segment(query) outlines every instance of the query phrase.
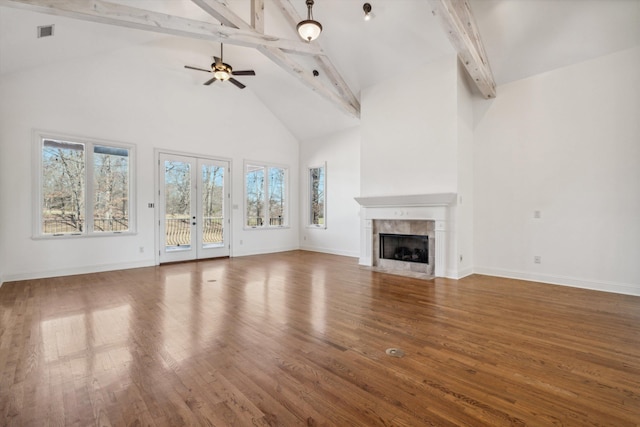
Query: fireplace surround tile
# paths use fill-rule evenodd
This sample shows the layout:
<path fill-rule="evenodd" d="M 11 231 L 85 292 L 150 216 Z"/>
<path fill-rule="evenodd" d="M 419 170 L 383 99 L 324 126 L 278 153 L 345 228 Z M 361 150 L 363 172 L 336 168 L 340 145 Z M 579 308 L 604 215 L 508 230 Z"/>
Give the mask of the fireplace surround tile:
<path fill-rule="evenodd" d="M 361 238 L 359 264 L 380 271 L 387 270 L 378 264 L 379 239 L 375 238 L 377 234 L 390 230 L 396 225 L 391 225 L 393 221 L 409 221 L 398 228 L 402 234 L 422 234 L 425 226 L 429 237 L 429 257 L 430 275 L 412 271 L 410 266 L 388 271 L 406 275 L 417 275 L 421 277 L 447 277 L 448 265 L 447 254 L 451 236 L 447 226 L 449 219 L 449 209 L 455 202 L 458 194 L 452 193 L 435 193 L 414 195 L 355 197 L 361 208 Z"/>
<path fill-rule="evenodd" d="M 372 231 L 373 235 L 372 245 L 373 253 L 372 255 L 373 267 L 386 271 L 394 270 L 398 270 L 398 273 L 405 272 L 419 273 L 426 276 L 422 278 L 430 278 L 434 277 L 435 254 L 435 221 L 431 220 L 401 220 L 382 219 L 378 220 L 373 220 Z M 429 250 L 428 264 L 418 264 L 414 263 L 380 258 L 379 247 L 380 249 L 380 233 L 429 236 Z M 415 273 L 410 276 L 416 277 Z"/>

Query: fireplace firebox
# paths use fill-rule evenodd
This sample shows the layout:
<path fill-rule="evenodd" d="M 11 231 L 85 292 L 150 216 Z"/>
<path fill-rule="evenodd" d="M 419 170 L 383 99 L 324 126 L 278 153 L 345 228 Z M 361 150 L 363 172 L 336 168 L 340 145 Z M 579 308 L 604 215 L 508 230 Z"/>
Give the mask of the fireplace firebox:
<path fill-rule="evenodd" d="M 379 233 L 380 248 L 379 252 L 380 258 L 385 259 L 408 262 L 417 263 L 428 264 L 429 256 L 428 251 L 429 245 L 428 236 L 423 235 L 389 234 L 383 233 Z"/>

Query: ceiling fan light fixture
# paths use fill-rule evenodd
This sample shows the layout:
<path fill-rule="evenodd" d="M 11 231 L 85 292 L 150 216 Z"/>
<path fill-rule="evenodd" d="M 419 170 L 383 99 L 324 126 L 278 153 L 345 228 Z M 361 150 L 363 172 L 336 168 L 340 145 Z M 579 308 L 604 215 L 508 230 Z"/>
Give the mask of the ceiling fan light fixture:
<path fill-rule="evenodd" d="M 231 66 L 225 63 L 222 63 L 221 57 L 219 62 L 214 62 L 212 65 L 212 70 L 214 77 L 218 80 L 225 81 L 232 77 L 232 70 Z"/>
<path fill-rule="evenodd" d="M 312 9 L 315 0 L 306 0 L 306 4 L 308 9 L 307 19 L 302 21 L 297 24 L 297 30 L 301 38 L 309 42 L 318 38 L 322 30 L 322 25 L 317 21 L 313 20 Z"/>
<path fill-rule="evenodd" d="M 228 80 L 231 76 L 231 74 L 226 70 L 216 70 L 214 73 L 214 77 L 218 80 L 225 81 L 223 80 Z"/>
<path fill-rule="evenodd" d="M 208 73 L 214 75 L 204 83 L 205 86 L 209 86 L 216 81 L 228 81 L 240 89 L 244 89 L 246 86 L 234 78 L 234 76 L 255 76 L 256 74 L 254 70 L 238 70 L 234 72 L 232 67 L 228 64 L 223 62 L 223 45 L 221 42 L 220 53 L 220 57 L 214 56 L 209 70 L 203 68 L 186 65 L 183 67 Z"/>

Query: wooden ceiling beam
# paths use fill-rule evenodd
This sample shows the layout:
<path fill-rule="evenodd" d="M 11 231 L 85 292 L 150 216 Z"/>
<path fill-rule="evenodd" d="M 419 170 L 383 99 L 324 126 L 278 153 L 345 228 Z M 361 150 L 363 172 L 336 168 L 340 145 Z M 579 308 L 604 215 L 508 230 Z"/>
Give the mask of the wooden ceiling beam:
<path fill-rule="evenodd" d="M 304 68 L 287 56 L 283 50 L 270 46 L 259 46 L 257 49 L 279 66 L 295 77 L 302 83 L 324 98 L 352 116 L 360 117 L 360 106 L 359 102 L 339 74 L 326 55 L 314 55 L 333 87 L 327 87 L 322 80 L 311 76 Z M 191 0 L 197 5 L 218 20 L 226 25 L 243 30 L 250 30 L 251 26 L 218 0 Z M 288 12 L 285 16 L 289 20 L 295 22 L 294 27 L 298 23 Z M 293 9 L 290 3 L 286 3 Z M 300 43 L 309 44 L 305 42 Z"/>
<path fill-rule="evenodd" d="M 37 12 L 124 27 L 178 36 L 201 39 L 254 48 L 263 47 L 272 47 L 290 53 L 314 56 L 324 54 L 318 45 L 261 34 L 251 28 L 245 29 L 240 29 L 230 26 L 223 26 L 176 16 L 145 10 L 100 0 L 0 0 L 0 6 L 5 6 L 19 8 Z"/>
<path fill-rule="evenodd" d="M 360 107 L 358 102 L 356 106 L 347 100 L 336 91 L 329 89 L 318 79 L 312 76 L 309 72 L 294 61 L 281 50 L 264 47 L 258 49 L 266 56 L 286 71 L 295 77 L 308 87 L 331 103 L 338 107 L 343 111 L 356 118 L 360 118 Z"/>
<path fill-rule="evenodd" d="M 430 0 L 433 13 L 439 17 L 445 31 L 458 53 L 458 57 L 482 94 L 487 99 L 496 97 L 496 86 L 494 77 L 475 21 L 468 0 Z"/>
<path fill-rule="evenodd" d="M 341 98 L 345 100 L 352 108 L 358 112 L 357 117 L 359 117 L 360 107 L 359 101 L 346 82 L 326 55 L 315 55 L 314 58 L 322 71 L 329 80 L 335 90 L 337 90 Z M 299 16 L 299 15 L 289 0 L 273 0 L 274 4 L 278 7 L 291 26 L 295 28 L 300 21 L 305 18 Z M 321 44 L 317 39 L 313 42 L 321 47 Z"/>
<path fill-rule="evenodd" d="M 251 27 L 259 33 L 264 34 L 264 0 L 251 0 Z"/>
<path fill-rule="evenodd" d="M 226 26 L 238 29 L 252 30 L 252 27 L 247 22 L 232 11 L 224 4 L 217 0 L 190 0 L 195 4 L 206 12 Z"/>
<path fill-rule="evenodd" d="M 165 34 L 207 40 L 229 44 L 255 48 L 321 96 L 352 116 L 359 117 L 360 111 L 359 102 L 317 43 L 307 43 L 301 40 L 289 40 L 262 34 L 260 31 L 264 29 L 264 0 L 252 0 L 252 25 L 245 22 L 217 0 L 191 0 L 224 25 L 219 25 L 132 7 L 101 0 L 0 0 L 0 5 L 24 9 L 36 12 Z M 285 54 L 311 55 L 319 64 L 332 86 L 327 86 L 324 80 L 315 78 Z M 285 16 L 295 21 L 295 11 L 287 0 L 290 11 Z"/>

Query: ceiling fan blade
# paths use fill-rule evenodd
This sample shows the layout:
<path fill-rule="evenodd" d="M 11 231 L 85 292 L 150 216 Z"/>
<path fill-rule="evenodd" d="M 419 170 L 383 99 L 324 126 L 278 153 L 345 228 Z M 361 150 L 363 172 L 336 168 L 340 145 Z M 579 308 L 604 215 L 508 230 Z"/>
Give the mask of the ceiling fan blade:
<path fill-rule="evenodd" d="M 246 87 L 245 85 L 233 78 L 229 78 L 228 81 L 229 81 L 238 87 L 238 88 L 243 89 Z"/>
<path fill-rule="evenodd" d="M 232 75 L 245 76 L 255 76 L 256 74 L 254 70 L 242 70 L 238 71 L 234 71 L 231 73 Z"/>
<path fill-rule="evenodd" d="M 209 73 L 211 72 L 210 68 L 209 70 L 201 68 L 185 65 L 184 67 L 188 69 L 198 70 L 200 71 L 209 72 Z"/>
<path fill-rule="evenodd" d="M 213 77 L 213 78 L 204 83 L 204 85 L 209 85 L 213 83 L 213 82 L 217 80 L 216 77 Z"/>

